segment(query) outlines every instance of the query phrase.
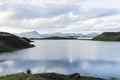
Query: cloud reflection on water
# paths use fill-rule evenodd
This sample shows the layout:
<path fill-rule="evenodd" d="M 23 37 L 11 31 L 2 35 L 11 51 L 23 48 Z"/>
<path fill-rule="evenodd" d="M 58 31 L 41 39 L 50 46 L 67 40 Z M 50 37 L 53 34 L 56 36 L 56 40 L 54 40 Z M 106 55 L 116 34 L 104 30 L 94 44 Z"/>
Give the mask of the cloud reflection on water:
<path fill-rule="evenodd" d="M 8 74 L 26 71 L 29 67 L 31 69 L 33 73 L 48 72 L 56 72 L 63 73 L 67 74 L 75 72 L 78 72 L 83 75 L 97 76 L 104 77 L 119 77 L 120 75 L 119 73 L 120 69 L 120 57 L 119 59 L 120 53 L 119 55 L 120 50 L 120 46 L 119 42 L 105 42 L 93 41 L 75 40 L 38 40 L 40 41 L 35 41 L 35 43 L 36 47 L 27 49 L 17 50 L 19 51 L 5 52 L 4 54 L 0 54 L 0 61 L 1 59 L 0 68 L 0 75 Z"/>
<path fill-rule="evenodd" d="M 3 75 L 12 73 L 21 72 L 25 72 L 28 68 L 32 70 L 33 73 L 48 72 L 54 72 L 67 74 L 71 73 L 78 72 L 83 75 L 97 76 L 102 77 L 106 77 L 111 75 L 112 76 L 117 76 L 116 73 L 118 73 L 119 70 L 120 64 L 117 63 L 113 61 L 106 61 L 98 60 L 100 61 L 92 60 L 77 60 L 72 62 L 68 61 L 51 60 L 46 61 L 44 60 L 29 60 L 17 61 L 12 60 L 8 61 L 5 61 L 1 63 L 0 64 L 0 75 Z M 116 67 L 117 69 L 118 71 L 116 71 Z"/>

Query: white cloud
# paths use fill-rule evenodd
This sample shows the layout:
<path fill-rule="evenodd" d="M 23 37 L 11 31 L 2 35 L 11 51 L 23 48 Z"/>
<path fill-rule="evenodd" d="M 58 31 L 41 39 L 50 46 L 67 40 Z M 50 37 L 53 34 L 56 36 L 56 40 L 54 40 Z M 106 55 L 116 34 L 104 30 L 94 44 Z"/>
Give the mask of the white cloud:
<path fill-rule="evenodd" d="M 0 23 L 1 23 L 6 21 L 15 13 L 9 10 L 6 11 L 4 11 L 0 12 Z"/>
<path fill-rule="evenodd" d="M 48 1 L 42 0 L 16 0 L 0 0 L 0 27 L 2 27 L 1 30 L 3 27 L 12 28 L 10 29 L 14 28 L 18 29 L 37 30 L 43 32 L 49 31 L 50 32 L 58 31 L 69 32 L 75 32 L 95 30 L 102 30 L 103 28 L 99 26 L 104 26 L 106 31 L 108 29 L 117 29 L 113 27 L 112 26 L 117 26 L 118 29 L 119 25 L 118 22 L 112 20 L 114 16 L 110 18 L 109 16 L 119 14 L 118 10 L 114 9 L 93 8 L 91 8 L 84 6 L 82 6 L 79 4 L 83 2 L 83 0 L 69 0 L 69 3 L 68 0 L 46 0 Z M 108 27 L 106 26 L 110 26 Z M 111 26 L 111 28 L 110 27 Z"/>
<path fill-rule="evenodd" d="M 69 31 L 79 32 L 80 31 L 101 31 L 99 32 L 108 31 L 119 31 L 120 29 L 120 22 L 119 24 L 120 18 L 120 14 L 116 15 L 110 16 L 105 17 L 95 18 L 82 21 L 77 22 L 71 25 L 68 26 L 71 26 L 71 30 L 70 28 Z"/>

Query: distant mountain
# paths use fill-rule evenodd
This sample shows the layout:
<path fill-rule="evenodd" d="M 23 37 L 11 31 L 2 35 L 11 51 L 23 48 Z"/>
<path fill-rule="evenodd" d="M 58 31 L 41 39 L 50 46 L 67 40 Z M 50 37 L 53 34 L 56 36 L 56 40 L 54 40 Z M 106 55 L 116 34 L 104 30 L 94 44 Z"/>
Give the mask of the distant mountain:
<path fill-rule="evenodd" d="M 98 35 L 97 33 L 92 33 L 84 35 L 80 33 L 62 33 L 58 32 L 50 34 L 40 34 L 40 33 L 36 31 L 32 31 L 30 32 L 26 32 L 18 34 L 17 35 L 21 37 L 34 38 L 40 38 L 53 37 L 94 37 Z"/>
<path fill-rule="evenodd" d="M 56 32 L 58 33 L 48 34 L 46 34 L 50 37 L 52 36 L 65 37 L 77 37 L 84 36 L 80 33 L 60 33 Z"/>
<path fill-rule="evenodd" d="M 55 36 L 60 37 L 75 37 L 84 36 L 80 33 L 60 33 L 46 34 L 41 34 L 36 31 L 32 31 L 30 32 L 26 32 L 18 34 L 17 35 L 21 37 L 32 38 L 39 38 L 52 37 L 57 37 Z"/>
<path fill-rule="evenodd" d="M 30 32 L 26 32 L 18 34 L 17 35 L 21 37 L 32 38 L 43 38 L 43 35 L 42 35 L 36 31 L 32 31 Z"/>
<path fill-rule="evenodd" d="M 94 37 L 100 35 L 97 33 L 90 33 L 83 36 L 91 37 Z"/>
<path fill-rule="evenodd" d="M 120 32 L 105 32 L 93 38 L 93 40 L 106 41 L 120 41 Z"/>

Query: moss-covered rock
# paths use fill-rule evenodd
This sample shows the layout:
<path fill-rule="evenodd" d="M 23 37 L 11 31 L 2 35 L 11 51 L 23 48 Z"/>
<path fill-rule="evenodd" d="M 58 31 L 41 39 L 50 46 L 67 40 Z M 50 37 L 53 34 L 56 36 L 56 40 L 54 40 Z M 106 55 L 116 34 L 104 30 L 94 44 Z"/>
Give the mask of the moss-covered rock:
<path fill-rule="evenodd" d="M 32 47 L 35 45 L 30 44 L 31 41 L 29 39 L 20 37 L 17 36 L 9 33 L 4 32 L 0 32 L 0 51 L 12 50 L 24 48 Z"/>
<path fill-rule="evenodd" d="M 120 32 L 105 32 L 97 36 L 92 39 L 93 40 L 106 41 L 120 41 Z"/>

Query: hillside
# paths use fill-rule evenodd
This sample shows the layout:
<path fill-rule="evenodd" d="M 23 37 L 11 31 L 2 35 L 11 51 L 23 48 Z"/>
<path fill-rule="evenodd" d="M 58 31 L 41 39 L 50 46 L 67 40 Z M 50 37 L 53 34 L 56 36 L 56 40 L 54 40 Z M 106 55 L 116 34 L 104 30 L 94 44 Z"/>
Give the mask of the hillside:
<path fill-rule="evenodd" d="M 20 37 L 17 36 L 9 33 L 4 32 L 0 32 L 0 51 L 2 51 L 11 50 L 25 48 L 31 47 L 35 46 L 29 43 L 31 42 L 29 39 Z"/>
<path fill-rule="evenodd" d="M 34 74 L 33 75 L 31 74 L 27 75 L 29 74 L 21 73 L 17 73 L 19 74 L 14 74 L 0 77 L 0 80 L 105 80 L 105 79 L 90 77 L 85 77 L 81 76 L 77 73 L 68 75 L 60 74 L 52 73 L 48 73 Z"/>
<path fill-rule="evenodd" d="M 93 40 L 106 41 L 120 41 L 120 32 L 105 32 L 97 36 L 92 39 Z"/>

